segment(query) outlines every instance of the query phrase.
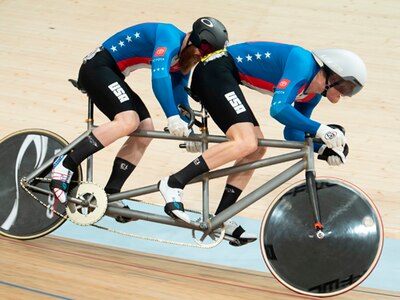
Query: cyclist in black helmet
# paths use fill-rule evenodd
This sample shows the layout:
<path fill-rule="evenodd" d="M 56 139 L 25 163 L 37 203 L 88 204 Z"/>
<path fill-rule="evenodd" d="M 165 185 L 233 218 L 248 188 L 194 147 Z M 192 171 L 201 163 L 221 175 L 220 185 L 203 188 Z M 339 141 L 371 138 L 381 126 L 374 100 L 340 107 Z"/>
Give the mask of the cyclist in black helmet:
<path fill-rule="evenodd" d="M 219 21 L 213 18 L 209 17 L 203 17 L 194 22 L 191 34 L 190 33 L 189 39 L 194 46 L 198 48 L 202 56 L 206 55 L 213 52 L 226 47 L 228 42 L 228 34 L 226 29 L 224 25 Z"/>
<path fill-rule="evenodd" d="M 163 178 L 159 183 L 159 189 L 164 198 L 168 203 L 165 207 L 166 213 L 177 218 L 176 211 L 180 214 L 179 218 L 186 222 L 190 222 L 189 218 L 184 212 L 184 208 L 181 200 L 183 187 L 197 175 L 204 173 L 221 165 L 222 161 L 213 159 L 217 153 L 223 157 L 225 163 L 240 158 L 235 164 L 241 164 L 261 158 L 265 152 L 264 147 L 258 148 L 257 143 L 257 138 L 263 138 L 259 125 L 253 113 L 245 100 L 240 101 L 235 92 L 240 94 L 240 88 L 226 95 L 224 100 L 212 97 L 203 103 L 216 123 L 226 134 L 229 141 L 224 143 L 215 145 L 211 147 L 186 167 L 180 171 L 168 177 Z M 192 32 L 189 39 L 200 51 L 203 62 L 210 57 L 217 58 L 219 54 L 223 54 L 228 43 L 228 34 L 224 25 L 212 18 L 201 18 L 194 23 Z M 242 245 L 256 240 L 258 236 L 246 232 L 242 227 L 232 220 L 227 220 L 224 224 L 226 235 L 236 239 L 231 245 Z M 218 206 L 217 214 L 227 207 L 226 203 L 231 203 L 235 201 L 240 189 L 233 185 L 227 184 L 221 202 L 226 204 Z M 240 175 L 250 177 L 253 171 L 247 171 Z M 203 65 L 201 62 L 196 68 L 198 70 L 202 69 Z M 230 175 L 231 181 L 236 175 Z M 220 107 L 216 111 L 213 106 Z M 198 72 L 199 76 L 206 73 Z M 225 121 L 219 123 L 221 118 Z M 202 87 L 207 90 L 207 85 Z"/>

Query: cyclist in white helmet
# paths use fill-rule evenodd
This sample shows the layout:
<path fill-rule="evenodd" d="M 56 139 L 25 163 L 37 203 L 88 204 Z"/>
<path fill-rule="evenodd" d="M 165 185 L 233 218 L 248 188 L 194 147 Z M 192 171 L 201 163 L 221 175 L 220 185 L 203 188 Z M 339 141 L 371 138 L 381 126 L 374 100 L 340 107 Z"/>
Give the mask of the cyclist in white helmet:
<path fill-rule="evenodd" d="M 312 112 L 324 96 L 332 103 L 338 102 L 341 96 L 352 96 L 359 92 L 365 84 L 367 71 L 364 63 L 357 55 L 347 50 L 339 49 L 329 49 L 309 51 L 298 46 L 271 42 L 248 42 L 229 46 L 202 58 L 193 73 L 191 87 L 193 93 L 199 97 L 215 122 L 228 138 L 227 142 L 214 145 L 182 169 L 160 181 L 160 191 L 166 199 L 174 199 L 181 204 L 183 188 L 194 178 L 205 172 L 219 167 L 232 161 L 236 161 L 235 165 L 261 158 L 264 154 L 265 148 L 259 149 L 253 139 L 262 136 L 259 126 L 239 86 L 244 85 L 255 90 L 272 95 L 272 101 L 270 107 L 270 115 L 285 126 L 284 135 L 287 140 L 303 140 L 306 132 L 321 139 L 323 144 L 315 144 L 315 151 L 319 154 L 318 158 L 326 160 L 329 165 L 339 165 L 345 162 L 348 148 L 344 134 L 344 129 L 340 126 L 329 126 L 311 119 Z M 216 212 L 217 214 L 231 205 L 237 200 L 249 181 L 253 171 L 252 170 L 228 176 L 226 187 Z M 240 226 L 226 226 L 228 234 L 238 239 L 241 245 L 257 240 L 254 235 L 246 233 Z M 245 134 L 239 134 L 245 127 L 252 128 Z"/>

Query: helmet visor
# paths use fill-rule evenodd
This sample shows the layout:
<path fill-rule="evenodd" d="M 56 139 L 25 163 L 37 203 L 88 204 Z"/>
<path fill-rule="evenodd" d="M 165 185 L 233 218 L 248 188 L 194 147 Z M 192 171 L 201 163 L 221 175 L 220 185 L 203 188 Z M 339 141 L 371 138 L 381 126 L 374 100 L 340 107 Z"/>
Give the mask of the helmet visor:
<path fill-rule="evenodd" d="M 355 91 L 357 87 L 357 85 L 350 81 L 345 80 L 341 80 L 337 82 L 337 84 L 332 87 L 336 89 L 336 90 L 340 92 L 341 95 L 350 97 L 354 95 L 357 91 Z"/>
<path fill-rule="evenodd" d="M 362 85 L 358 82 L 352 78 L 343 78 L 338 75 L 337 74 L 332 72 L 329 81 L 332 82 L 329 86 L 335 89 L 343 96 L 350 97 L 354 95 L 359 92 L 362 88 Z"/>

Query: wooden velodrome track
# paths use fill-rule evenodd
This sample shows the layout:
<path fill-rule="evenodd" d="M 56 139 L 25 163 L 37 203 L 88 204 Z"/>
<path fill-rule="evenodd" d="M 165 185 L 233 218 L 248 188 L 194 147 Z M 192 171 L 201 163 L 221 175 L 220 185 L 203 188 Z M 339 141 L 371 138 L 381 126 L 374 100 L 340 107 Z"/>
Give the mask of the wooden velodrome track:
<path fill-rule="evenodd" d="M 222 20 L 229 30 L 231 43 L 249 40 L 267 40 L 298 44 L 308 49 L 340 47 L 355 51 L 364 59 L 368 67 L 369 75 L 366 88 L 357 96 L 333 106 L 326 101 L 320 105 L 314 114 L 315 119 L 325 123 L 338 123 L 345 126 L 350 147 L 348 162 L 339 168 L 331 168 L 321 161 L 317 162 L 318 174 L 343 178 L 359 186 L 373 198 L 382 215 L 386 237 L 400 239 L 399 163 L 398 152 L 400 146 L 397 90 L 400 83 L 400 65 L 398 61 L 400 46 L 400 2 L 396 0 L 310 1 L 279 0 L 225 1 L 206 0 L 190 3 L 186 1 L 90 0 L 31 1 L 23 0 L 0 0 L 0 138 L 23 128 L 43 128 L 52 130 L 70 141 L 85 129 L 86 99 L 67 82 L 67 78 L 76 78 L 82 57 L 115 32 L 136 23 L 148 21 L 157 21 L 174 23 L 183 30 L 190 30 L 192 21 L 201 16 L 210 15 Z M 10 285 L 0 285 L 0 299 L 52 299 L 55 295 L 76 299 L 229 299 L 287 299 L 306 298 L 291 293 L 274 279 L 261 273 L 207 265 L 69 240 L 50 236 L 36 240 L 21 242 L 0 237 L 0 281 L 49 293 L 39 294 Z M 156 183 L 159 178 L 176 170 L 195 156 L 178 149 L 176 142 L 154 140 L 125 189 Z M 245 88 L 244 93 L 259 118 L 265 137 L 282 139 L 282 126 L 268 116 L 270 98 Z M 131 74 L 128 81 L 147 103 L 158 130 L 167 125 L 164 116 L 151 91 L 149 70 L 141 70 Z M 103 186 L 108 178 L 113 157 L 123 141 L 119 141 L 95 155 L 95 182 Z M 390 299 L 399 297 L 398 293 L 359 288 L 337 299 Z M 261 219 L 267 206 L 274 197 L 274 193 L 244 211 L 240 216 Z M 185 205 L 195 210 L 200 208 L 198 186 L 189 186 L 185 191 Z M 249 185 L 248 190 L 266 180 L 278 171 L 280 167 L 273 167 L 258 172 Z M 211 182 L 211 199 L 219 199 L 224 183 L 222 179 Z M 97 125 L 104 122 L 105 118 L 98 112 L 95 117 Z M 211 133 L 220 134 L 211 121 Z M 211 201 L 211 210 L 215 208 L 217 201 Z M 302 178 L 297 176 L 289 184 Z M 145 200 L 160 202 L 158 198 Z"/>

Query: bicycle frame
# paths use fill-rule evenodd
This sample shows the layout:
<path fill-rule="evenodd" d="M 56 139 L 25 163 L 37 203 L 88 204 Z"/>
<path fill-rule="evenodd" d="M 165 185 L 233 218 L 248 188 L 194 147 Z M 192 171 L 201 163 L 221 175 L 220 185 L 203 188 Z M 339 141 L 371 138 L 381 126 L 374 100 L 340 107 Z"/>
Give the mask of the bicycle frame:
<path fill-rule="evenodd" d="M 198 230 L 208 233 L 222 225 L 225 221 L 234 216 L 304 170 L 306 171 L 307 186 L 311 190 L 310 194 L 316 223 L 320 224 L 319 210 L 315 187 L 314 152 L 313 143 L 314 139 L 307 136 L 305 142 L 300 142 L 266 139 L 259 139 L 258 146 L 264 147 L 298 149 L 289 153 L 266 158 L 246 164 L 211 171 L 193 179 L 189 184 L 202 182 L 202 218 L 201 222 L 193 221 L 189 224 L 166 216 L 124 208 L 108 207 L 107 212 L 137 219 Z M 209 209 L 209 180 L 226 176 L 232 174 L 287 162 L 297 160 L 298 161 L 238 201 L 234 204 L 217 215 L 210 218 Z M 201 111 L 195 111 L 196 116 L 202 116 L 202 133 L 193 135 L 189 137 L 175 137 L 166 132 L 158 131 L 138 131 L 133 134 L 135 136 L 159 139 L 188 141 L 201 141 L 203 152 L 207 149 L 209 143 L 221 143 L 227 141 L 226 136 L 209 135 L 207 127 L 207 113 L 202 106 Z M 55 158 L 68 152 L 93 131 L 95 127 L 93 119 L 93 103 L 89 98 L 88 107 L 87 130 L 40 167 L 21 180 L 21 184 L 28 188 L 42 193 L 53 194 L 50 192 L 30 184 L 32 181 L 51 165 Z M 127 199 L 151 193 L 158 192 L 157 184 L 141 187 L 114 194 L 108 195 L 109 202 Z M 87 160 L 86 180 L 92 183 L 93 173 L 93 158 L 89 156 Z M 80 204 L 81 200 L 68 196 L 69 201 Z"/>

